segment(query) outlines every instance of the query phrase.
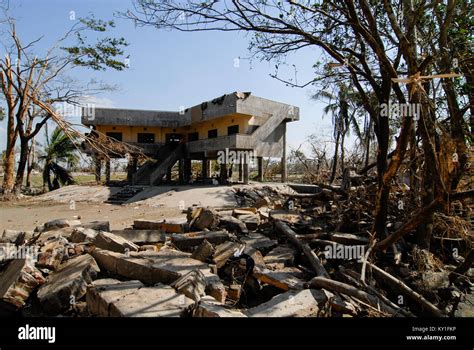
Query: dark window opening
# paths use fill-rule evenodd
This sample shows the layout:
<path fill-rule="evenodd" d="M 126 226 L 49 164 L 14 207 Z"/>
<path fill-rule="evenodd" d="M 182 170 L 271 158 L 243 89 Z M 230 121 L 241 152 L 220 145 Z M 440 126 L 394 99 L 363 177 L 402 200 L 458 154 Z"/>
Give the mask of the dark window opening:
<path fill-rule="evenodd" d="M 118 141 L 122 141 L 122 133 L 120 132 L 106 132 L 106 136 L 114 139 Z"/>
<path fill-rule="evenodd" d="M 239 125 L 232 125 L 234 126 L 229 126 L 228 129 L 228 135 L 237 134 L 239 133 Z"/>
<path fill-rule="evenodd" d="M 188 136 L 188 142 L 195 141 L 199 140 L 199 133 L 197 132 L 192 132 L 194 133 L 189 133 Z"/>
<path fill-rule="evenodd" d="M 209 130 L 208 133 L 208 138 L 217 138 L 218 134 L 217 129 L 211 129 L 213 130 Z"/>
<path fill-rule="evenodd" d="M 152 133 L 138 133 L 137 135 L 137 139 L 138 143 L 155 143 L 155 135 Z"/>
<path fill-rule="evenodd" d="M 170 134 L 166 134 L 166 144 L 179 144 L 181 141 L 181 134 L 178 134 L 172 133 Z"/>

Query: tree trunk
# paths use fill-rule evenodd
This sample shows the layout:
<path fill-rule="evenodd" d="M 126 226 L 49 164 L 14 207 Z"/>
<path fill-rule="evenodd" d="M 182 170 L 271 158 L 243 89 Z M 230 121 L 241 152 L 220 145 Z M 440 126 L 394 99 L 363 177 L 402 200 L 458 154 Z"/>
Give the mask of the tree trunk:
<path fill-rule="evenodd" d="M 332 184 L 335 178 L 336 174 L 338 157 L 338 151 L 339 145 L 340 133 L 338 130 L 336 137 L 335 150 L 333 159 L 332 170 L 330 179 L 329 183 Z"/>
<path fill-rule="evenodd" d="M 4 177 L 2 187 L 4 197 L 8 197 L 11 193 L 13 189 L 14 185 L 14 177 L 15 149 L 16 136 L 14 120 L 14 115 L 11 109 L 8 114 L 7 127 L 7 143 L 5 152 L 4 167 Z"/>
<path fill-rule="evenodd" d="M 28 155 L 29 151 L 28 140 L 27 138 L 21 138 L 21 142 L 20 157 L 18 164 L 15 183 L 14 188 L 15 193 L 18 194 L 20 193 L 23 185 L 24 175 L 26 167 L 28 160 Z"/>

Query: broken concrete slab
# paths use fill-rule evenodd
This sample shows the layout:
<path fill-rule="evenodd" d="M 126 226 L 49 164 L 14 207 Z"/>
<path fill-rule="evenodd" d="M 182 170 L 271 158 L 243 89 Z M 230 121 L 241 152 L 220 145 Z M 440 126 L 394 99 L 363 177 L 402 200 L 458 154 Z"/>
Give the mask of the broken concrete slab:
<path fill-rule="evenodd" d="M 185 295 L 193 300 L 197 302 L 205 295 L 205 289 L 207 285 L 204 274 L 199 270 L 197 269 L 187 273 L 172 283 L 171 287 L 175 288 L 177 291 Z"/>
<path fill-rule="evenodd" d="M 19 308 L 23 307 L 30 294 L 38 285 L 42 285 L 46 281 L 39 270 L 34 267 L 33 262 L 29 259 L 12 259 L 0 273 L 0 300 L 5 303 L 9 304 L 15 308 Z"/>
<path fill-rule="evenodd" d="M 225 228 L 230 231 L 235 231 L 238 233 L 247 235 L 248 234 L 248 230 L 245 224 L 240 220 L 232 216 L 221 216 L 219 220 L 219 226 Z"/>
<path fill-rule="evenodd" d="M 94 316 L 106 317 L 110 316 L 110 305 L 129 294 L 136 292 L 140 288 L 144 287 L 144 284 L 137 280 L 126 281 L 122 282 L 115 279 L 108 278 L 93 281 L 87 288 L 86 298 L 87 306 L 89 313 Z"/>
<path fill-rule="evenodd" d="M 239 215 L 238 218 L 240 220 L 244 223 L 249 231 L 253 231 L 257 230 L 261 222 L 260 219 L 260 215 L 250 214 L 248 215 Z"/>
<path fill-rule="evenodd" d="M 73 258 L 63 265 L 55 272 L 48 277 L 46 283 L 40 287 L 37 295 L 45 311 L 52 314 L 56 314 L 63 310 L 67 309 L 79 299 L 86 294 L 87 286 L 96 276 L 100 270 L 92 256 L 87 254 Z"/>
<path fill-rule="evenodd" d="M 261 282 L 274 286 L 282 290 L 287 291 L 291 289 L 303 289 L 305 282 L 295 276 L 296 271 L 291 269 L 280 271 L 274 271 L 266 269 L 263 269 L 255 265 L 252 275 Z"/>
<path fill-rule="evenodd" d="M 79 226 L 81 226 L 81 221 L 79 220 L 58 219 L 55 219 L 47 222 L 37 228 L 39 232 L 46 231 L 50 231 L 68 227 Z"/>
<path fill-rule="evenodd" d="M 110 309 L 110 316 L 115 317 L 181 317 L 185 316 L 192 305 L 194 305 L 194 301 L 182 294 L 177 293 L 172 287 L 160 283 L 152 287 L 146 287 L 140 288 L 135 292 L 127 295 L 116 302 L 111 304 Z"/>
<path fill-rule="evenodd" d="M 293 265 L 296 252 L 294 248 L 288 245 L 280 245 L 271 250 L 264 258 L 265 263 L 268 268 L 272 270 L 278 270 L 288 266 L 292 266 Z"/>
<path fill-rule="evenodd" d="M 198 305 L 193 314 L 193 317 L 248 317 L 244 314 L 238 310 L 226 308 L 223 304 L 218 302 L 213 298 L 209 296 L 205 296 L 201 298 L 201 299 Z"/>
<path fill-rule="evenodd" d="M 285 293 L 277 295 L 267 302 L 245 311 L 245 313 L 250 317 L 303 317 L 316 316 L 319 310 L 319 306 L 326 302 L 327 300 L 325 293 L 320 290 L 306 289 L 307 290 L 295 291 L 289 291 Z"/>
<path fill-rule="evenodd" d="M 213 245 L 206 240 L 204 240 L 193 252 L 191 257 L 194 259 L 204 262 L 211 258 L 214 253 L 215 250 Z"/>
<path fill-rule="evenodd" d="M 185 295 L 177 293 L 173 288 L 160 283 L 152 287 L 145 287 L 140 281 L 131 281 L 121 282 L 117 280 L 109 279 L 95 281 L 88 289 L 87 294 L 87 301 L 89 310 L 93 315 L 117 317 L 177 317 L 184 316 L 189 308 L 194 304 L 193 300 L 186 297 Z"/>
<path fill-rule="evenodd" d="M 248 255 L 254 260 L 255 266 L 258 266 L 262 268 L 266 268 L 265 262 L 262 253 L 258 250 L 250 246 L 246 246 L 243 252 L 244 253 Z"/>
<path fill-rule="evenodd" d="M 136 244 L 164 243 L 171 237 L 171 234 L 162 232 L 158 230 L 152 229 L 126 229 L 124 230 L 112 230 L 111 233 L 126 239 Z"/>
<path fill-rule="evenodd" d="M 252 247 L 260 251 L 265 254 L 266 253 L 278 245 L 278 241 L 276 240 L 269 239 L 269 238 L 259 233 L 251 233 L 245 237 L 241 237 L 241 241 L 246 244 L 247 247 Z"/>
<path fill-rule="evenodd" d="M 213 262 L 216 264 L 217 268 L 220 268 L 225 265 L 225 264 L 229 258 L 236 255 L 240 255 L 243 251 L 245 245 L 235 242 L 231 242 L 229 241 L 216 246 L 215 251 L 213 255 Z"/>
<path fill-rule="evenodd" d="M 17 245 L 21 245 L 32 238 L 33 236 L 33 232 L 27 231 L 12 230 L 6 229 L 3 233 L 0 239 L 0 243 L 12 243 Z"/>
<path fill-rule="evenodd" d="M 219 217 L 216 210 L 209 208 L 203 208 L 192 208 L 188 213 L 189 228 L 193 227 L 199 230 L 209 229 L 213 229 L 218 226 L 219 221 Z"/>
<path fill-rule="evenodd" d="M 92 229 L 98 231 L 103 231 L 110 232 L 110 225 L 109 221 L 92 221 L 81 225 L 83 228 L 88 229 Z"/>
<path fill-rule="evenodd" d="M 109 232 L 101 232 L 94 238 L 93 243 L 96 247 L 117 252 L 122 253 L 130 252 L 139 250 L 139 247 L 135 244 L 124 238 Z"/>
<path fill-rule="evenodd" d="M 139 230 L 157 230 L 164 233 L 183 233 L 187 231 L 188 225 L 186 219 L 177 220 L 162 220 L 158 221 L 154 220 L 147 220 L 142 219 L 138 220 L 135 220 L 133 225 L 134 229 Z"/>
<path fill-rule="evenodd" d="M 152 252 L 148 251 L 135 253 L 125 254 L 100 249 L 96 249 L 93 253 L 93 255 L 100 267 L 114 274 L 132 279 L 136 279 L 146 284 L 151 285 L 158 283 L 170 284 L 187 273 L 197 269 L 201 271 L 204 275 L 206 280 L 206 293 L 218 297 L 221 301 L 224 288 L 217 275 L 212 274 L 208 265 L 197 260 L 190 258 L 190 254 L 173 250 L 162 249 L 158 252 Z"/>
<path fill-rule="evenodd" d="M 227 231 L 223 230 L 221 231 L 205 231 L 195 232 L 183 234 L 174 234 L 170 237 L 172 242 L 179 250 L 187 250 L 191 248 L 199 245 L 205 240 L 213 244 L 220 244 L 230 239 L 231 235 Z"/>
<path fill-rule="evenodd" d="M 57 270 L 67 253 L 68 240 L 61 236 L 57 236 L 47 240 L 41 248 L 38 256 L 38 260 L 36 264 L 38 267 L 47 268 L 53 270 Z"/>
<path fill-rule="evenodd" d="M 78 227 L 74 229 L 69 238 L 70 241 L 74 243 L 91 242 L 92 242 L 99 233 L 97 230 L 89 228 Z"/>

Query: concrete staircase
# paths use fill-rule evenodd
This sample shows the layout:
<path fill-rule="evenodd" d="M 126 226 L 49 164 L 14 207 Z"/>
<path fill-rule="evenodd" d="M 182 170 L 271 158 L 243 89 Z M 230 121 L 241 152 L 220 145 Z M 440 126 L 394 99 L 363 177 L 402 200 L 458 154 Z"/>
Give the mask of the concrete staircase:
<path fill-rule="evenodd" d="M 277 113 L 271 116 L 251 134 L 253 144 L 255 145 L 265 140 L 281 123 L 290 116 L 290 112 L 286 105 Z"/>
<path fill-rule="evenodd" d="M 160 183 L 170 167 L 184 155 L 186 148 L 184 144 L 176 145 L 170 144 L 162 147 L 155 156 L 156 160 L 151 160 L 145 163 L 134 175 L 132 181 L 133 185 L 142 185 L 146 186 L 155 185 Z"/>
<path fill-rule="evenodd" d="M 110 196 L 106 201 L 106 203 L 113 204 L 121 205 L 122 204 L 130 199 L 140 192 L 143 191 L 144 187 L 138 186 L 125 186 L 118 192 L 113 195 Z"/>

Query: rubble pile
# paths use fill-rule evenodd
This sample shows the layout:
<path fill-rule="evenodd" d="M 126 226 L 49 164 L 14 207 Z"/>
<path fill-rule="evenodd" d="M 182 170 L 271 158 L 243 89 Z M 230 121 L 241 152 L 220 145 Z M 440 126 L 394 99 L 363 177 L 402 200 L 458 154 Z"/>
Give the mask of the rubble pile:
<path fill-rule="evenodd" d="M 445 241 L 434 236 L 435 249 L 446 252 L 443 243 L 458 247 L 458 256 L 445 256 L 420 249 L 407 238 L 386 252 L 374 251 L 369 229 L 373 223 L 371 202 L 375 191 L 369 186 L 349 186 L 350 191 L 306 185 L 292 187 L 242 187 L 235 190 L 240 206 L 235 208 L 208 208 L 196 206 L 186 208 L 187 220 L 136 220 L 131 228 L 112 231 L 108 222 L 82 223 L 78 220 L 52 220 L 30 232 L 6 230 L 0 239 L 0 313 L 15 313 L 38 316 L 46 315 L 138 317 L 176 316 L 181 317 L 340 317 L 394 316 L 401 317 L 426 316 L 472 316 L 474 270 L 470 268 L 473 260 L 469 235 L 456 235 L 451 227 Z M 391 199 L 389 231 L 399 226 L 399 212 L 409 210 L 398 205 L 396 194 Z"/>

